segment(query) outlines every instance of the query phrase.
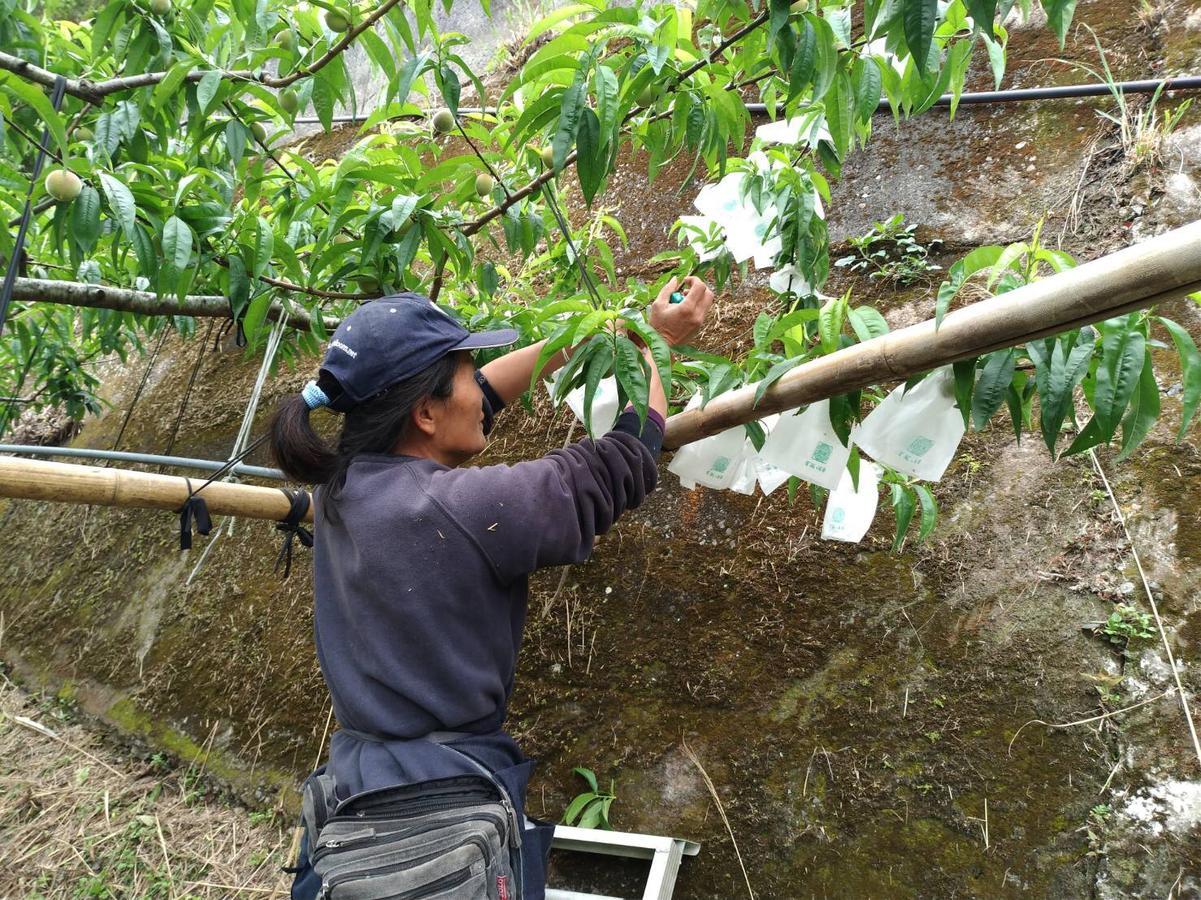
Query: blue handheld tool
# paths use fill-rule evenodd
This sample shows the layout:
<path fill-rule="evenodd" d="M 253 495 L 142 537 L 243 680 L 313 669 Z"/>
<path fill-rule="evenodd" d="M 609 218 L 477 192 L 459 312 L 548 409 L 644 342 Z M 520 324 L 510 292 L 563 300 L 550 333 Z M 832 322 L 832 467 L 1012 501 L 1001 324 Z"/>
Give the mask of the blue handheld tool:
<path fill-rule="evenodd" d="M 684 299 L 683 293 L 676 291 L 671 294 L 669 302 L 672 304 L 677 304 L 682 303 Z"/>

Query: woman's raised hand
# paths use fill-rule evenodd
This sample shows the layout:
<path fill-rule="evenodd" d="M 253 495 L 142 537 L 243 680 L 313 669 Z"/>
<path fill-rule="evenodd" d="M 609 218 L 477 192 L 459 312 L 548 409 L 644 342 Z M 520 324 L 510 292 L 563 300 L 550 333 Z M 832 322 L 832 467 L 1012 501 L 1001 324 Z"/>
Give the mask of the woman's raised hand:
<path fill-rule="evenodd" d="M 669 345 L 685 344 L 701 327 L 714 300 L 714 294 L 702 280 L 694 276 L 687 276 L 681 287 L 677 278 L 670 279 L 660 292 L 650 309 L 650 323 Z M 671 296 L 678 288 L 683 294 L 683 302 L 671 303 Z"/>

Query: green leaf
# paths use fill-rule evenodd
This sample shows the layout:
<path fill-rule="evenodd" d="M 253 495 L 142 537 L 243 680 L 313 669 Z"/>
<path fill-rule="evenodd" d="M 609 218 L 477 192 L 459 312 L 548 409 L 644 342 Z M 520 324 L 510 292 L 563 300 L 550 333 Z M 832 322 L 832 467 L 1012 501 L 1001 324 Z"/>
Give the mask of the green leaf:
<path fill-rule="evenodd" d="M 1122 422 L 1122 442 L 1117 461 L 1125 460 L 1147 435 L 1160 414 L 1160 403 L 1159 388 L 1154 375 L 1151 353 L 1146 352 L 1137 390 L 1133 397 L 1128 411 Z"/>
<path fill-rule="evenodd" d="M 879 337 L 889 332 L 889 327 L 886 320 L 875 308 L 867 306 L 860 306 L 849 311 L 848 317 L 850 324 L 858 339 L 863 342 Z"/>
<path fill-rule="evenodd" d="M 530 386 L 531 392 L 536 386 L 538 380 L 551 357 L 565 348 L 571 343 L 578 321 L 578 317 L 573 317 L 562 323 L 559 327 L 544 343 L 537 357 L 533 368 Z"/>
<path fill-rule="evenodd" d="M 443 64 L 439 71 L 442 93 L 449 109 L 457 119 L 459 101 L 461 94 L 461 85 L 455 70 L 448 64 Z"/>
<path fill-rule="evenodd" d="M 818 33 L 807 15 L 801 21 L 796 48 L 794 52 L 789 77 L 787 101 L 789 103 L 812 83 L 816 70 Z"/>
<path fill-rule="evenodd" d="M 1072 406 L 1072 399 L 1076 387 L 1087 373 L 1095 345 L 1095 332 L 1091 329 L 1083 329 L 1078 336 L 1070 336 L 1034 341 L 1027 345 L 1027 353 L 1035 364 L 1035 374 L 1040 403 L 1040 424 L 1045 443 L 1053 456 L 1061 426 Z"/>
<path fill-rule="evenodd" d="M 566 158 L 574 146 L 586 96 L 585 86 L 579 74 L 577 78 L 564 93 L 562 98 L 558 123 L 552 145 L 553 151 L 553 168 L 557 172 L 563 168 Z"/>
<path fill-rule="evenodd" d="M 402 104 L 406 102 L 415 79 L 429 62 L 429 54 L 426 52 L 412 57 L 399 69 L 395 101 Z"/>
<path fill-rule="evenodd" d="M 526 33 L 522 43 L 529 44 L 538 37 L 558 24 L 568 18 L 586 13 L 595 12 L 594 8 L 587 4 L 571 4 L 555 10 L 546 16 L 538 20 Z"/>
<path fill-rule="evenodd" d="M 954 386 L 957 406 L 963 417 L 965 428 L 969 427 L 970 423 L 977 357 L 966 360 L 962 360 L 953 364 Z"/>
<path fill-rule="evenodd" d="M 972 423 L 977 430 L 981 430 L 989 421 L 1004 401 L 1008 390 L 1011 385 L 1016 364 L 1016 351 L 1011 349 L 994 352 L 988 355 L 974 390 L 971 402 Z"/>
<path fill-rule="evenodd" d="M 855 120 L 862 123 L 869 122 L 876 111 L 881 97 L 882 80 L 879 66 L 874 57 L 860 57 L 854 64 L 851 77 L 854 87 L 854 112 Z"/>
<path fill-rule="evenodd" d="M 312 79 L 312 93 L 311 97 L 314 109 L 325 132 L 331 132 L 333 124 L 333 113 L 338 98 L 336 85 L 330 76 L 325 74 L 331 69 L 327 66 L 319 71 Z"/>
<path fill-rule="evenodd" d="M 916 508 L 916 501 L 915 494 L 904 485 L 893 483 L 891 487 L 892 503 L 896 516 L 896 530 L 892 547 L 893 552 L 898 551 L 902 545 Z"/>
<path fill-rule="evenodd" d="M 209 70 L 202 76 L 197 86 L 196 93 L 197 100 L 201 113 L 205 115 L 210 112 L 216 98 L 218 89 L 221 85 L 222 79 L 222 73 L 218 70 Z"/>
<path fill-rule="evenodd" d="M 1138 325 L 1138 313 L 1131 314 L 1107 321 L 1098 326 L 1102 334 L 1102 357 L 1096 371 L 1096 380 L 1093 398 L 1094 415 L 1066 451 L 1066 455 L 1072 455 L 1112 439 L 1140 378 L 1146 350 L 1145 338 Z"/>
<path fill-rule="evenodd" d="M 598 781 L 595 774 L 592 770 L 585 767 L 576 767 L 571 771 L 586 780 L 592 792 L 599 793 Z"/>
<path fill-rule="evenodd" d="M 1180 360 L 1183 389 L 1182 396 L 1181 424 L 1178 431 L 1177 440 L 1182 440 L 1201 401 L 1201 354 L 1188 331 L 1174 321 L 1163 317 L 1158 317 L 1158 321 L 1167 329 L 1174 343 Z"/>
<path fill-rule="evenodd" d="M 162 107 L 168 101 L 175 97 L 184 80 L 196 63 L 192 60 L 184 60 L 173 65 L 165 77 L 154 89 L 152 97 L 152 106 L 157 109 Z"/>
<path fill-rule="evenodd" d="M 163 264 L 166 270 L 178 274 L 184 272 L 188 267 L 192 257 L 193 235 L 191 228 L 179 218 L 173 215 L 164 224 L 161 241 L 163 257 Z M 183 294 L 179 294 L 182 301 Z"/>
<path fill-rule="evenodd" d="M 128 238 L 133 241 L 136 218 L 136 204 L 133 196 L 128 187 L 121 180 L 106 172 L 100 172 L 99 176 L 103 190 L 111 211 L 113 215 Z"/>
<path fill-rule="evenodd" d="M 235 254 L 229 257 L 228 274 L 228 295 L 233 316 L 236 319 L 240 317 L 244 311 L 249 299 L 251 287 L 245 264 L 241 256 Z"/>
<path fill-rule="evenodd" d="M 66 156 L 68 143 L 61 115 L 54 107 L 41 88 L 7 72 L 0 72 L 0 84 L 20 101 L 33 108 L 47 127 L 60 155 Z M 36 136 L 40 142 L 41 135 Z"/>
<path fill-rule="evenodd" d="M 850 149 L 853 131 L 854 103 L 850 81 L 845 71 L 838 71 L 824 100 L 826 123 L 832 138 L 836 152 L 840 159 L 845 158 Z"/>
<path fill-rule="evenodd" d="M 918 540 L 923 541 L 929 536 L 936 524 L 938 515 L 938 505 L 930 490 L 924 485 L 914 483 L 913 487 L 920 501 L 921 509 L 920 530 Z"/>
<path fill-rule="evenodd" d="M 597 799 L 597 792 L 585 792 L 576 796 L 571 802 L 565 811 L 562 822 L 565 824 L 571 826 L 580 814 L 593 800 Z"/>
<path fill-rule="evenodd" d="M 1005 248 L 998 246 L 984 246 L 974 250 L 952 265 L 948 273 L 948 279 L 941 284 L 937 294 L 935 319 L 937 331 L 952 301 L 968 278 L 976 272 L 992 266 L 996 263 Z"/>
<path fill-rule="evenodd" d="M 822 349 L 825 354 L 831 353 L 838 349 L 839 343 L 839 336 L 842 330 L 849 295 L 845 294 L 838 298 L 831 298 L 821 308 L 818 323 L 819 334 Z"/>
<path fill-rule="evenodd" d="M 926 70 L 934 31 L 938 16 L 937 0 L 901 0 L 901 9 L 905 39 L 918 73 L 923 75 Z"/>
<path fill-rule="evenodd" d="M 647 375 L 648 364 L 640 351 L 626 335 L 617 335 L 616 340 L 616 358 L 615 371 L 619 385 L 623 387 L 626 394 L 638 413 L 641 420 L 645 420 L 649 406 L 649 381 Z"/>
<path fill-rule="evenodd" d="M 994 21 L 996 14 L 996 0 L 964 0 L 967 11 L 977 29 L 992 41 L 994 34 Z"/>
<path fill-rule="evenodd" d="M 95 245 L 101 233 L 100 208 L 100 195 L 92 186 L 85 184 L 71 207 L 71 232 L 84 254 L 88 254 Z"/>
<path fill-rule="evenodd" d="M 243 329 L 250 343 L 254 344 L 257 340 L 271 302 L 271 291 L 264 291 L 251 301 L 243 320 Z"/>
<path fill-rule="evenodd" d="M 585 429 L 589 435 L 593 434 L 591 415 L 593 402 L 601 379 L 609 373 L 614 364 L 613 348 L 610 341 L 606 340 L 599 348 L 591 354 L 585 372 L 585 389 L 583 406 Z"/>
<path fill-rule="evenodd" d="M 753 405 L 757 406 L 769 388 L 785 374 L 805 361 L 806 357 L 802 355 L 786 359 L 778 362 L 772 366 L 764 377 L 757 385 Z"/>
<path fill-rule="evenodd" d="M 578 127 L 576 164 L 582 192 L 586 202 L 590 206 L 605 177 L 607 156 L 601 145 L 599 119 L 592 109 L 584 106 Z"/>
<path fill-rule="evenodd" d="M 579 827 L 584 828 L 596 828 L 600 824 L 603 811 L 603 805 L 600 802 L 592 804 L 586 809 L 579 822 Z"/>
<path fill-rule="evenodd" d="M 232 163 L 235 167 L 239 164 L 244 155 L 246 145 L 251 132 L 239 121 L 231 119 L 226 125 L 225 132 L 227 149 Z"/>
<path fill-rule="evenodd" d="M 1047 13 L 1048 23 L 1058 38 L 1061 49 L 1065 46 L 1066 34 L 1070 26 L 1076 7 L 1076 0 L 1043 0 L 1043 5 Z"/>

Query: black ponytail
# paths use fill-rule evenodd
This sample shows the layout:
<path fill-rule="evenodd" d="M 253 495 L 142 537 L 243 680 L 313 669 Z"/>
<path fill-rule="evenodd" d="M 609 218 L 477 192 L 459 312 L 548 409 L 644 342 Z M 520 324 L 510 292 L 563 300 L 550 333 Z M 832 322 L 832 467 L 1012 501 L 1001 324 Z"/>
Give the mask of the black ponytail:
<path fill-rule="evenodd" d="M 390 453 L 410 425 L 412 409 L 425 397 L 450 398 L 461 353 L 452 353 L 443 357 L 421 372 L 354 406 L 346 412 L 336 447 L 330 446 L 312 427 L 309 408 L 299 393 L 288 397 L 277 410 L 270 424 L 270 445 L 274 461 L 290 479 L 311 485 L 327 485 L 323 497 L 326 513 L 342 487 L 349 464 L 359 453 Z M 337 411 L 342 391 L 336 381 L 322 370 L 317 385 L 332 399 L 331 407 Z"/>

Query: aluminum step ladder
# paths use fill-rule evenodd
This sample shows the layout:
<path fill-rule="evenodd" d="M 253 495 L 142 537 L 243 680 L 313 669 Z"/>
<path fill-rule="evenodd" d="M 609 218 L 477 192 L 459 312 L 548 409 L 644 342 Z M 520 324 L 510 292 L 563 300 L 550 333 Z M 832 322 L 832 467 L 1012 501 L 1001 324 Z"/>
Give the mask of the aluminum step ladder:
<path fill-rule="evenodd" d="M 601 854 L 650 860 L 650 869 L 641 900 L 671 900 L 679 867 L 683 856 L 696 856 L 700 850 L 700 843 L 673 837 L 556 825 L 551 849 Z M 602 895 L 549 888 L 546 892 L 546 900 L 629 900 Z"/>

